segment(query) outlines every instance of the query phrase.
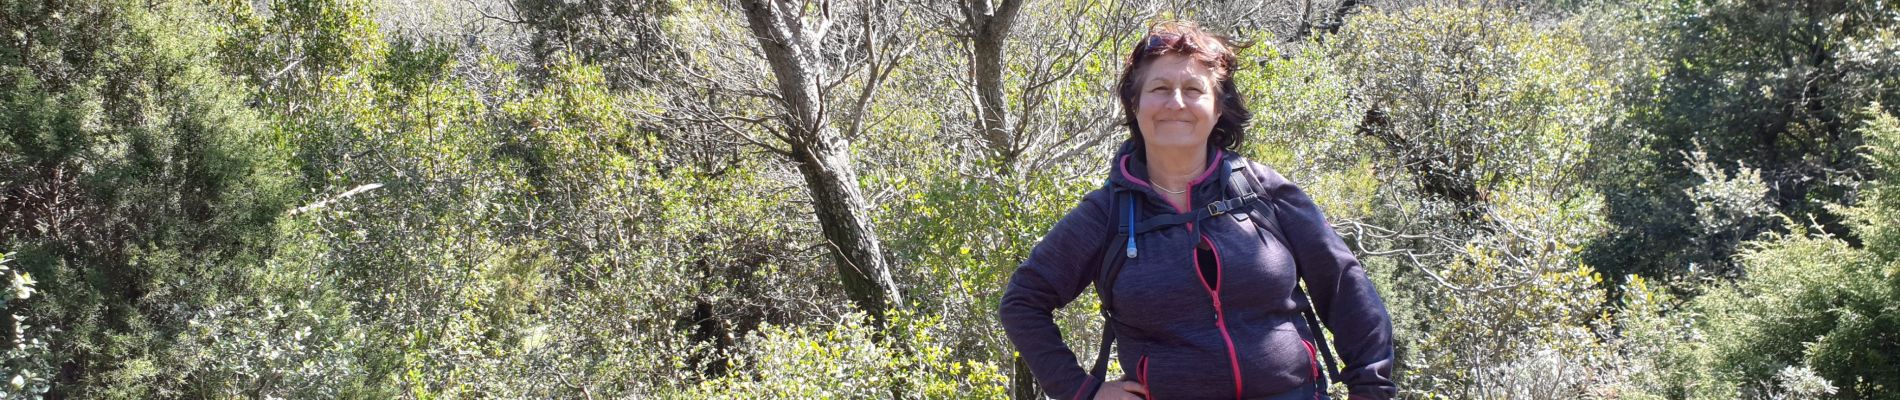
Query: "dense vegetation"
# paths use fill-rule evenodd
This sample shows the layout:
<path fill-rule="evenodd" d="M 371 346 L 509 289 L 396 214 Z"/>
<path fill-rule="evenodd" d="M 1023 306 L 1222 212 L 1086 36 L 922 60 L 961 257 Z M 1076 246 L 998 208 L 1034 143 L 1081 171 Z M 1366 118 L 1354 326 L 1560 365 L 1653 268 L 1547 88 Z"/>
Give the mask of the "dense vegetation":
<path fill-rule="evenodd" d="M 1250 42 L 1239 78 L 1256 117 L 1243 152 L 1304 185 L 1356 249 L 1393 308 L 1405 398 L 1900 399 L 1900 108 L 1900 2 L 1859 0 L 1169 2 L 1000 0 L 781 2 L 770 0 L 377 1 L 373 0 L 0 1 L 0 279 L 5 279 L 0 389 L 6 398 L 1031 398 L 1035 396 L 992 312 L 1008 275 L 1055 219 L 1101 182 L 1112 147 L 1125 136 L 1110 88 L 1128 44 L 1156 18 L 1186 18 Z M 1095 340 L 1094 300 L 1087 296 L 1057 315 L 1075 348 Z"/>

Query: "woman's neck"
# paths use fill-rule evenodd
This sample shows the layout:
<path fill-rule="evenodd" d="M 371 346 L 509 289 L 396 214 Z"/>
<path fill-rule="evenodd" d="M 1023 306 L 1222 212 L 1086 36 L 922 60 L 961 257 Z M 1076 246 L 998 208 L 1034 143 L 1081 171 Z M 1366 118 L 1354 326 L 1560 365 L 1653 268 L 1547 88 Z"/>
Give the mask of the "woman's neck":
<path fill-rule="evenodd" d="M 1146 149 L 1148 171 L 1152 182 L 1167 190 L 1185 190 L 1191 181 L 1202 174 L 1207 167 L 1207 152 L 1205 147 L 1174 147 L 1150 146 Z"/>

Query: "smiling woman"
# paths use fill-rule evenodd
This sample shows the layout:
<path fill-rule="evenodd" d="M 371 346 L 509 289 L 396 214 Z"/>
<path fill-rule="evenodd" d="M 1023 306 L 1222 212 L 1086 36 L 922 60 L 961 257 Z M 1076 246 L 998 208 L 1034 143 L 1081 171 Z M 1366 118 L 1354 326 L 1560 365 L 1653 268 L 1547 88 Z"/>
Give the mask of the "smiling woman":
<path fill-rule="evenodd" d="M 1136 84 L 1140 91 L 1136 115 L 1139 132 L 1146 132 L 1145 139 L 1158 147 L 1180 148 L 1204 146 L 1215 121 L 1220 115 L 1215 106 L 1211 89 L 1215 77 L 1212 70 L 1198 61 L 1179 55 L 1165 55 L 1151 62 L 1147 72 Z"/>
<path fill-rule="evenodd" d="M 1312 399 L 1327 396 L 1320 357 L 1325 330 L 1334 332 L 1344 365 L 1334 376 L 1348 386 L 1353 398 L 1381 399 L 1395 396 L 1391 323 L 1384 304 L 1359 263 L 1308 196 L 1270 168 L 1234 154 L 1250 116 L 1232 78 L 1237 61 L 1230 42 L 1187 23 L 1163 23 L 1152 28 L 1131 54 L 1117 88 L 1130 134 L 1115 158 L 1107 184 L 1091 193 L 1052 228 L 1013 275 L 998 309 L 1003 326 L 1040 384 L 1051 394 L 1071 398 L 1123 399 L 1160 398 Z M 1083 371 L 1052 320 L 1052 311 L 1069 303 L 1092 283 L 1097 287 L 1106 321 L 1103 353 L 1094 371 Z M 1104 383 L 1108 343 L 1116 343 L 1124 377 Z"/>
<path fill-rule="evenodd" d="M 1130 142 L 1149 155 L 1152 179 L 1172 206 L 1182 207 L 1187 201 L 1185 183 L 1205 170 L 1208 147 L 1231 150 L 1242 141 L 1244 129 L 1251 116 L 1232 79 L 1236 61 L 1231 44 L 1227 40 L 1208 34 L 1192 24 L 1170 22 L 1155 26 L 1134 51 L 1119 80 L 1118 92 L 1131 136 Z"/>

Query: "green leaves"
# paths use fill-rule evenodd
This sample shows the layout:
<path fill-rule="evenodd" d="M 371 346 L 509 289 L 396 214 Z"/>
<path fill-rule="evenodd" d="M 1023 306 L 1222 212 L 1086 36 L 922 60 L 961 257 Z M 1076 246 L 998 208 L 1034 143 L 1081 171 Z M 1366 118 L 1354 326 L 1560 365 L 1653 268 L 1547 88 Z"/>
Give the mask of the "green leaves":
<path fill-rule="evenodd" d="M 375 1 L 0 2 L 0 214 L 0 294 L 12 323 L 0 364 L 0 395 L 105 398 L 867 398 L 1002 398 L 1012 353 L 993 318 L 1006 279 L 1053 222 L 1099 184 L 1121 120 L 1108 87 L 1147 9 L 1109 2 L 1027 2 L 1004 49 L 1002 111 L 1022 152 L 1012 166 L 998 163 L 975 132 L 968 49 L 956 35 L 957 12 L 930 4 L 884 4 L 895 18 L 871 31 L 846 20 L 814 52 L 826 66 L 889 59 L 874 97 L 858 110 L 866 69 L 818 73 L 830 128 L 864 117 L 851 146 L 873 225 L 910 309 L 879 331 L 850 309 L 799 170 L 768 150 L 788 126 L 740 14 L 714 2 L 509 2 L 478 7 L 489 15 L 419 24 Z M 1188 3 L 1164 14 L 1247 19 L 1255 41 L 1237 78 L 1256 115 L 1244 152 L 1302 185 L 1358 250 L 1395 316 L 1405 394 L 1422 398 L 1575 398 L 1893 397 L 1900 285 L 1900 124 L 1878 100 L 1894 96 L 1895 12 L 1888 2 L 1707 2 L 1356 9 L 1337 34 L 1280 44 L 1273 21 Z M 1091 343 L 1098 331 L 1095 300 L 1087 295 L 1054 316 L 1073 344 Z M 844 2 L 806 10 L 853 16 L 870 5 Z M 379 25 L 390 20 L 449 32 L 413 32 Z"/>
<path fill-rule="evenodd" d="M 951 348 L 944 347 L 931 335 L 946 328 L 941 317 L 922 316 L 907 312 L 893 318 L 893 332 L 909 333 L 905 336 L 881 333 L 866 325 L 863 314 L 847 314 L 840 324 L 813 329 L 772 326 L 763 327 L 740 352 L 741 368 L 757 375 L 737 375 L 708 381 L 686 391 L 664 397 L 729 399 L 780 398 L 877 398 L 892 397 L 942 399 L 994 399 L 1004 397 L 1004 377 L 993 364 L 959 361 Z"/>
<path fill-rule="evenodd" d="M 1695 317 L 1692 337 L 1670 346 L 1663 357 L 1694 366 L 1671 373 L 1664 386 L 1689 398 L 1729 398 L 1748 393 L 1783 394 L 1813 398 L 1837 390 L 1840 397 L 1881 399 L 1893 397 L 1894 355 L 1900 353 L 1891 330 L 1900 319 L 1895 310 L 1900 301 L 1900 281 L 1895 280 L 1894 242 L 1882 238 L 1892 224 L 1889 216 L 1900 210 L 1885 197 L 1896 180 L 1890 175 L 1882 175 L 1866 183 L 1868 199 L 1857 206 L 1837 206 L 1834 210 L 1850 217 L 1849 226 L 1866 238 L 1861 247 L 1819 230 L 1819 226 L 1793 225 L 1789 234 L 1769 236 L 1746 244 L 1737 258 L 1746 275 L 1731 283 L 1719 284 L 1687 304 Z M 1877 114 L 1862 129 L 1870 138 L 1865 154 L 1876 160 L 1893 155 L 1893 117 Z"/>
<path fill-rule="evenodd" d="M 30 320 L 23 310 L 22 303 L 31 298 L 36 283 L 29 273 L 20 272 L 7 265 L 11 260 L 6 252 L 0 250 L 0 273 L 10 280 L 6 291 L 0 293 L 0 303 L 7 312 L 4 317 L 11 325 L 5 332 L 6 348 L 0 351 L 0 378 L 8 379 L 6 388 L 0 391 L 0 398 L 11 399 L 37 399 L 50 391 L 50 383 L 55 371 L 48 343 L 42 337 L 46 334 L 45 329 L 28 324 L 39 320 Z"/>

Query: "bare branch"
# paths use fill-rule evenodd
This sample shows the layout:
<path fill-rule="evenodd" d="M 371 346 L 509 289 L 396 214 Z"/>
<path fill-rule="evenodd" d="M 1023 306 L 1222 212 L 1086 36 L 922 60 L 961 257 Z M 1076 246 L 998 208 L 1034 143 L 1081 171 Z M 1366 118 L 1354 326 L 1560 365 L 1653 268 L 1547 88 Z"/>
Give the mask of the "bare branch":
<path fill-rule="evenodd" d="M 511 24 L 524 24 L 527 22 L 518 18 L 519 14 L 516 12 L 517 18 L 510 18 L 499 16 L 492 14 L 484 8 L 472 0 L 464 0 L 469 4 L 471 8 L 478 12 L 483 18 L 499 21 Z"/>

